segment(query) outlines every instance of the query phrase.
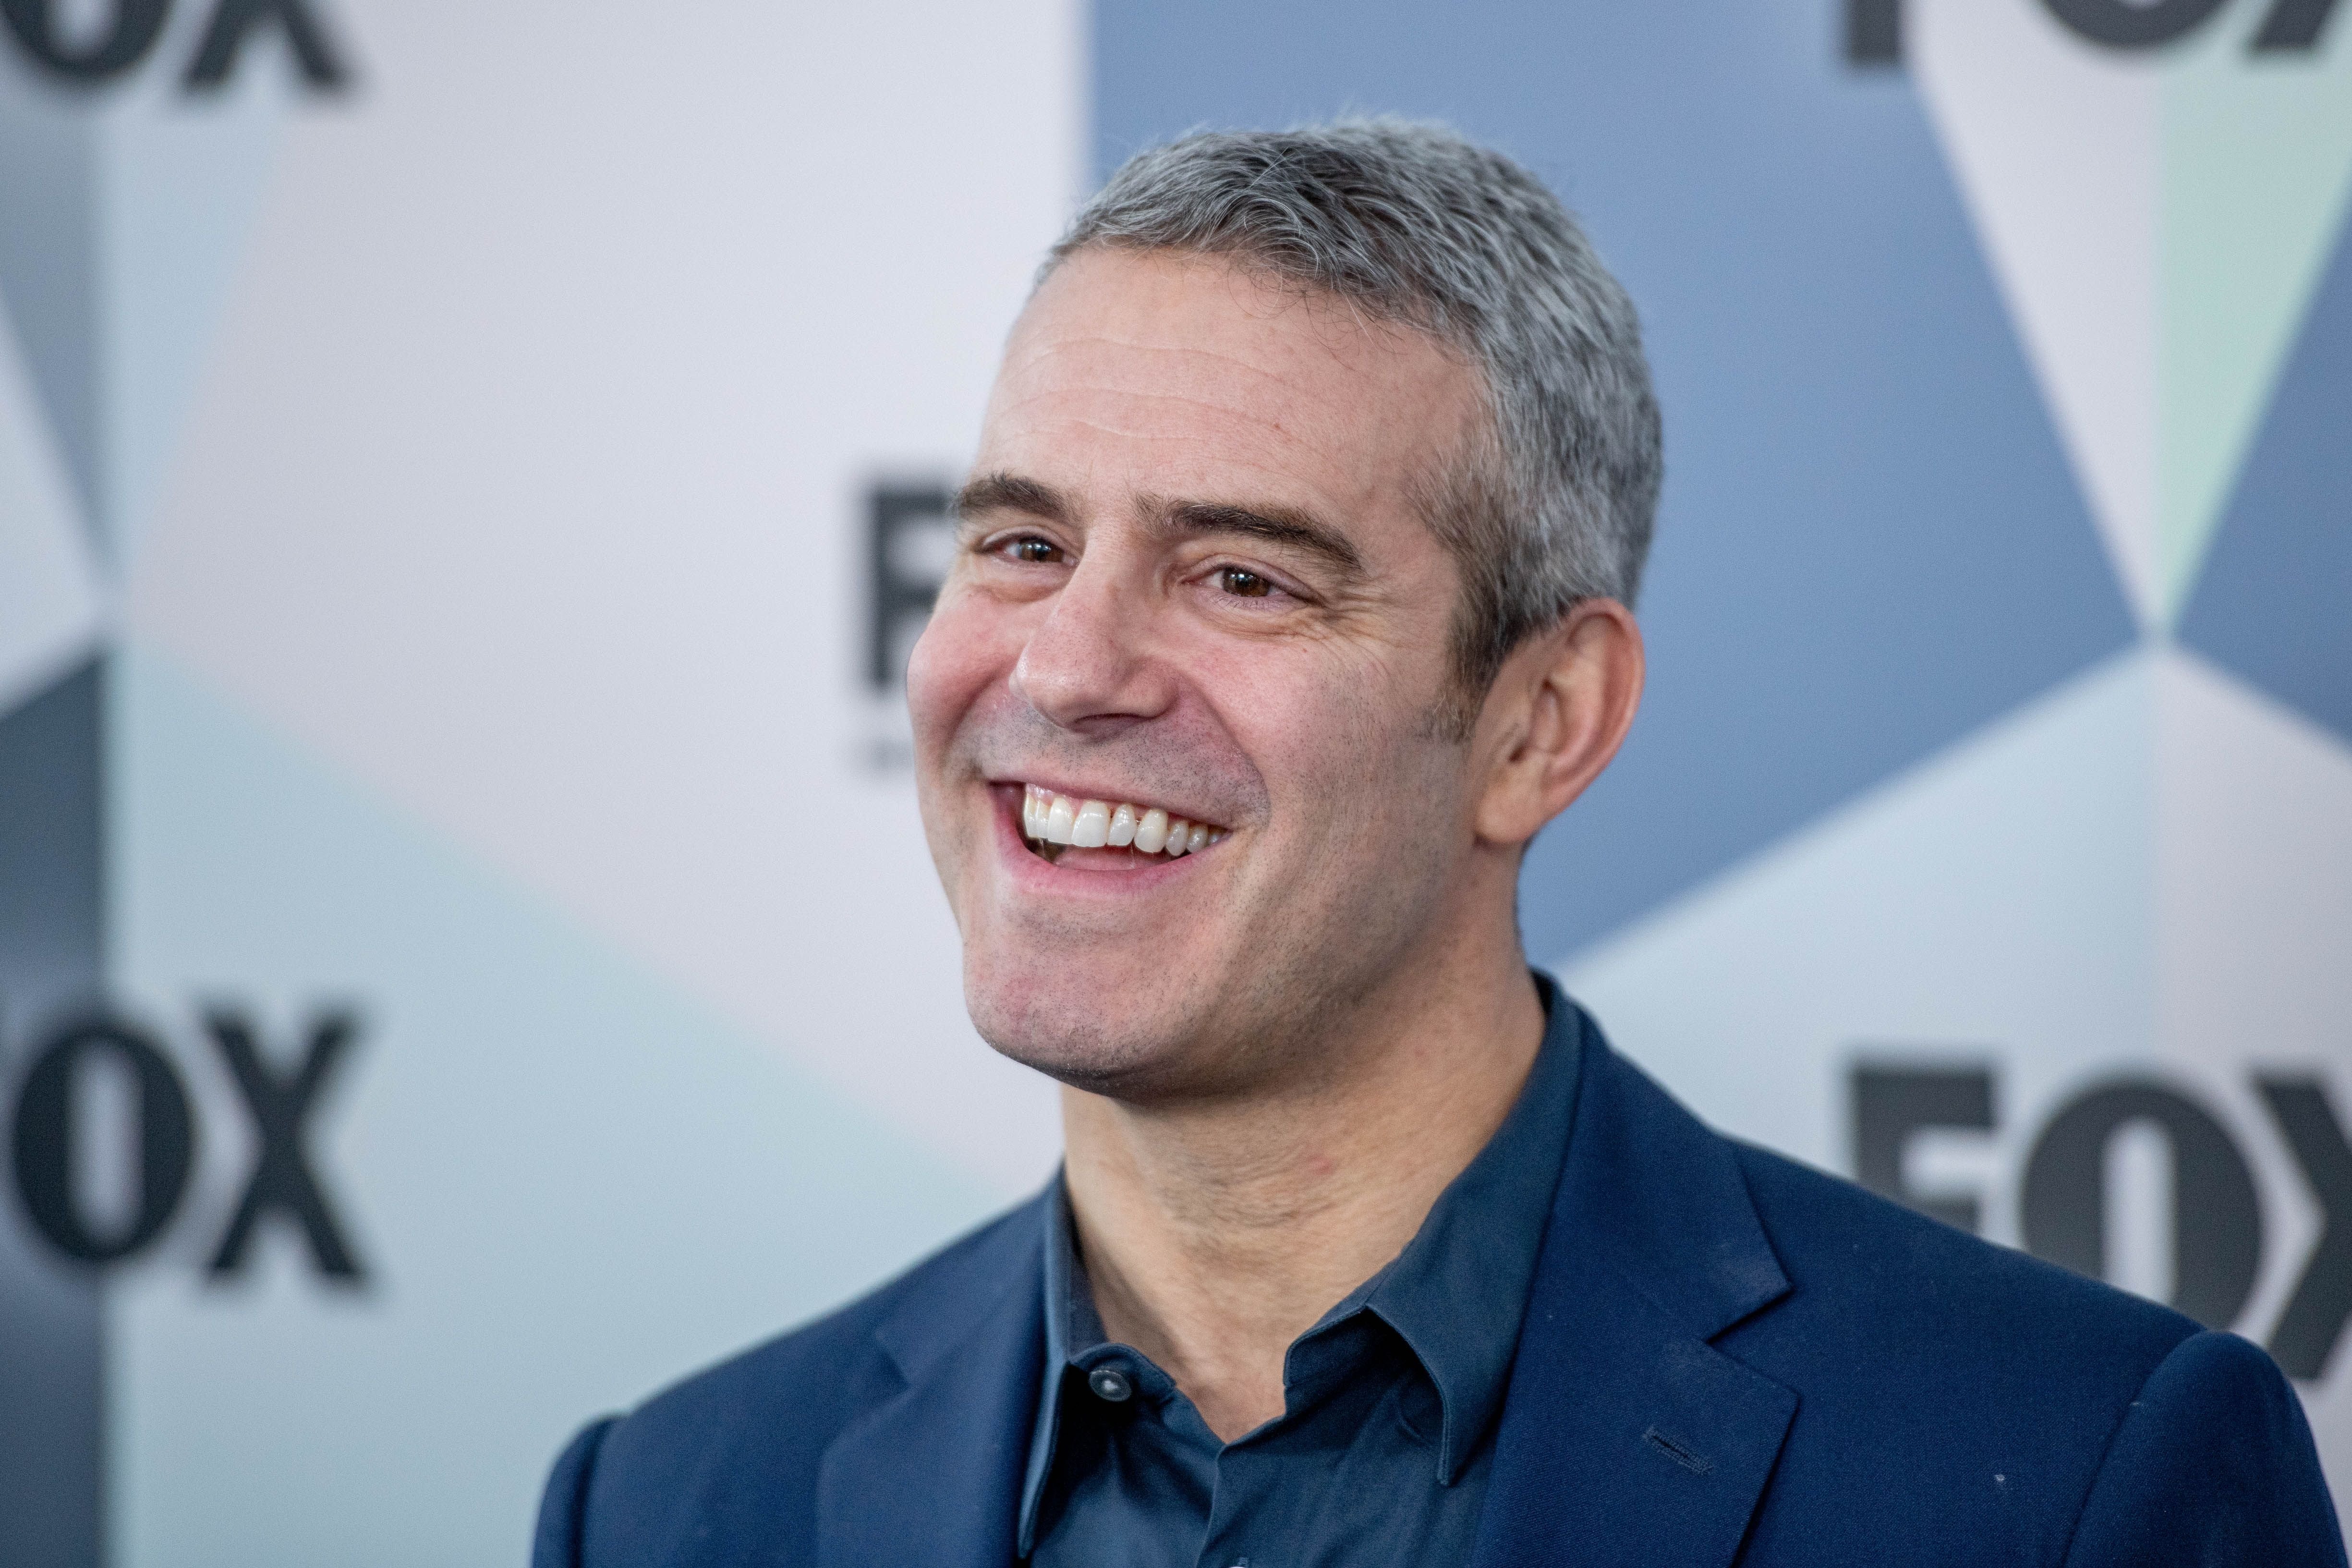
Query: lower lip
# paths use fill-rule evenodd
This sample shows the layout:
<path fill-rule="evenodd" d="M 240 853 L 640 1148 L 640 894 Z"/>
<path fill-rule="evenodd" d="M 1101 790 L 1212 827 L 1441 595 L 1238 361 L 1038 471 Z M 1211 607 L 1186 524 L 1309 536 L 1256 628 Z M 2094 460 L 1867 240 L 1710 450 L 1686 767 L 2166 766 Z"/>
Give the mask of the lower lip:
<path fill-rule="evenodd" d="M 1179 857 L 1137 856 L 1132 867 L 1082 869 L 1052 862 L 1030 850 L 1019 826 L 1019 815 L 1024 797 L 1023 785 L 990 785 L 994 806 L 995 836 L 1000 852 L 1015 881 L 1043 891 L 1063 894 L 1125 895 L 1155 889 L 1192 871 L 1195 863 L 1213 846 Z"/>

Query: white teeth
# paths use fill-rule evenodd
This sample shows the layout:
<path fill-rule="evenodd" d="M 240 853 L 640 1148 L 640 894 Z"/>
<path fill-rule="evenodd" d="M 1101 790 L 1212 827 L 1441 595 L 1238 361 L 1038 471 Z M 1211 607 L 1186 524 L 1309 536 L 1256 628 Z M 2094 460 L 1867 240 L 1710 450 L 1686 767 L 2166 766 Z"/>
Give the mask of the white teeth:
<path fill-rule="evenodd" d="M 1147 811 L 1136 827 L 1133 840 L 1134 847 L 1146 854 L 1160 853 L 1168 839 L 1168 817 L 1165 810 L 1154 807 Z"/>
<path fill-rule="evenodd" d="M 1029 840 L 1079 848 L 1131 847 L 1145 856 L 1164 853 L 1171 858 L 1193 853 L 1227 837 L 1227 830 L 1171 816 L 1165 809 L 1068 796 L 1034 784 L 1024 786 L 1022 812 L 1023 833 Z"/>

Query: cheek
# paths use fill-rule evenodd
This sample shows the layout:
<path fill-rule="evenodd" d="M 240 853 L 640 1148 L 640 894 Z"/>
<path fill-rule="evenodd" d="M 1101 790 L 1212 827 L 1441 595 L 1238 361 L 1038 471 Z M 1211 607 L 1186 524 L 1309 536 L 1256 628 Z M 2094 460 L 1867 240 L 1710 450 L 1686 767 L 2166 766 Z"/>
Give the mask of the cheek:
<path fill-rule="evenodd" d="M 1318 658 L 1297 661 L 1306 668 L 1273 668 L 1264 662 L 1238 661 L 1224 687 L 1226 710 L 1236 741 L 1263 774 L 1279 814 L 1329 826 L 1335 811 L 1359 820 L 1368 808 L 1386 803 L 1410 774 L 1418 784 L 1425 773 L 1417 712 L 1390 670 L 1375 659 Z"/>
<path fill-rule="evenodd" d="M 1008 641 L 983 603 L 951 587 L 943 591 L 929 624 L 911 651 L 907 670 L 907 694 L 910 716 L 919 745 L 929 753 L 946 744 L 961 716 L 998 676 L 1011 668 L 1001 648 Z M 926 763 L 937 763 L 936 754 L 926 754 Z"/>

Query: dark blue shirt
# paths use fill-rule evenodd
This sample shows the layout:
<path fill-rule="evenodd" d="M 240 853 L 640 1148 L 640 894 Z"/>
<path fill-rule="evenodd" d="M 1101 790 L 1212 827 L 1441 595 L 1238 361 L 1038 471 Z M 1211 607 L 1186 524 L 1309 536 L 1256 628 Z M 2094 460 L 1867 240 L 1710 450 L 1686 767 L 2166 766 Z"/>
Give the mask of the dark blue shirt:
<path fill-rule="evenodd" d="M 1285 1363 L 1286 1413 L 1224 1445 L 1167 1374 L 1132 1347 L 1106 1342 L 1076 1245 L 1067 1199 L 1058 1182 L 1045 1210 L 1046 1382 L 1036 1419 L 1018 1525 L 1021 1554 L 1034 1568 L 1439 1568 L 1467 1563 L 1486 1488 L 1493 1435 L 1566 1145 L 1577 1079 L 1577 1015 L 1538 977 L 1549 1024 L 1527 1082 L 1501 1129 L 1440 1197 L 1406 1248 L 1289 1346 Z"/>

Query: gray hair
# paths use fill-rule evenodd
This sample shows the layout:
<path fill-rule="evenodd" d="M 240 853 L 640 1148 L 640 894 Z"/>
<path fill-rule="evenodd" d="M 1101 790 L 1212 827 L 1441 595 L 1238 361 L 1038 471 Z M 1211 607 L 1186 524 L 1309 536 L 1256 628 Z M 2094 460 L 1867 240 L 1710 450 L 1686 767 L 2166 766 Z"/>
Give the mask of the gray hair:
<path fill-rule="evenodd" d="M 1048 258 L 1040 280 L 1073 253 L 1093 247 L 1192 251 L 1224 257 L 1261 273 L 1354 301 L 1379 317 L 1423 330 L 1465 355 L 1483 374 L 1488 416 L 1485 435 L 1417 498 L 1435 534 L 1455 556 L 1465 585 L 1454 628 L 1456 674 L 1472 704 L 1453 724 L 1462 733 L 1508 653 L 1587 597 L 1633 603 L 1651 537 L 1663 467 L 1660 422 L 1633 306 L 1556 196 L 1522 165 L 1441 125 L 1382 118 L 1349 120 L 1280 132 L 1198 132 L 1130 158 L 1077 216 Z"/>

